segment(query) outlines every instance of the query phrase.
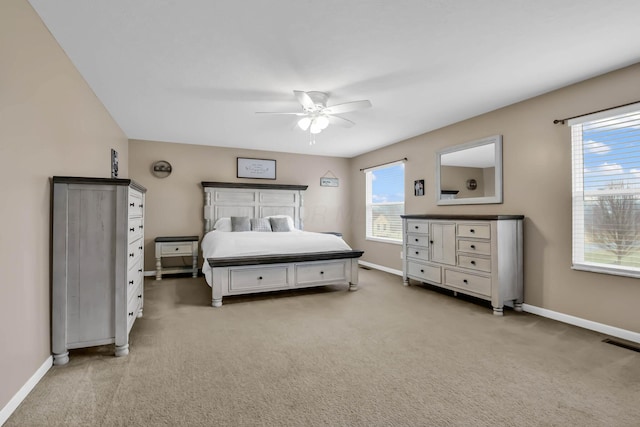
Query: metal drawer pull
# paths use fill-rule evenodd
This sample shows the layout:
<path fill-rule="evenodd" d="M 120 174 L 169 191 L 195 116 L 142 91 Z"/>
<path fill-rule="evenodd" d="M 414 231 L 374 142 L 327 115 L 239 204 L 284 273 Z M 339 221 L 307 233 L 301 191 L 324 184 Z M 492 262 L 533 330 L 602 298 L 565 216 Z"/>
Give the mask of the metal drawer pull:
<path fill-rule="evenodd" d="M 259 275 L 258 280 L 262 280 L 263 278 L 264 277 L 260 276 Z"/>
<path fill-rule="evenodd" d="M 320 274 L 323 275 L 324 273 L 324 271 L 320 271 Z"/>
<path fill-rule="evenodd" d="M 475 233 L 475 230 L 474 229 L 470 229 L 471 234 L 472 233 Z"/>
<path fill-rule="evenodd" d="M 135 230 L 135 228 L 130 228 L 129 230 L 130 232 L 134 232 Z"/>
<path fill-rule="evenodd" d="M 130 253 L 129 256 L 130 257 L 134 257 L 134 253 Z"/>
<path fill-rule="evenodd" d="M 132 280 L 128 282 L 130 283 L 129 284 L 131 285 L 135 282 Z"/>
<path fill-rule="evenodd" d="M 140 204 L 139 207 L 142 208 L 143 208 L 143 204 Z"/>
<path fill-rule="evenodd" d="M 475 250 L 476 249 L 475 245 L 471 245 L 470 248 Z"/>
<path fill-rule="evenodd" d="M 417 251 L 414 253 L 417 255 L 419 255 L 419 252 Z"/>
<path fill-rule="evenodd" d="M 140 269 L 139 268 L 138 272 L 142 272 L 144 270 Z"/>
<path fill-rule="evenodd" d="M 414 240 L 417 242 L 419 242 L 419 239 L 417 238 Z"/>
<path fill-rule="evenodd" d="M 133 316 L 134 313 L 132 312 L 127 313 L 130 315 L 128 316 Z"/>
<path fill-rule="evenodd" d="M 135 203 L 130 203 L 129 206 L 131 207 L 135 207 Z"/>
<path fill-rule="evenodd" d="M 422 273 L 424 273 L 424 270 L 422 269 L 419 271 Z"/>
<path fill-rule="evenodd" d="M 139 228 L 142 229 L 143 229 L 143 225 L 140 225 Z"/>
<path fill-rule="evenodd" d="M 419 229 L 419 226 L 415 226 L 415 229 Z"/>
<path fill-rule="evenodd" d="M 143 295 L 138 295 L 138 299 L 139 297 L 141 300 L 142 296 Z"/>
<path fill-rule="evenodd" d="M 429 243 L 432 244 L 435 242 L 432 240 L 430 240 Z"/>
<path fill-rule="evenodd" d="M 141 246 L 139 246 L 138 249 L 141 250 L 144 248 Z"/>
<path fill-rule="evenodd" d="M 176 247 L 175 250 L 178 251 L 180 249 Z"/>
<path fill-rule="evenodd" d="M 468 284 L 468 280 L 466 278 L 465 280 L 464 278 L 463 283 Z"/>
<path fill-rule="evenodd" d="M 472 260 L 472 261 L 469 262 L 473 265 L 477 264 L 476 263 L 476 262 Z"/>

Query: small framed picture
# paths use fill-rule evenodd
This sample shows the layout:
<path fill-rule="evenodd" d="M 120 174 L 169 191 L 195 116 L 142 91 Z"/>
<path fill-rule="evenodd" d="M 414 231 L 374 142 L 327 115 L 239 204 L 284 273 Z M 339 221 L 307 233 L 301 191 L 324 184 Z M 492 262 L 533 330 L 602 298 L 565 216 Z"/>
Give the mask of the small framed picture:
<path fill-rule="evenodd" d="M 415 180 L 414 183 L 414 195 L 417 196 L 424 196 L 425 192 L 424 184 L 424 180 Z"/>
<path fill-rule="evenodd" d="M 111 178 L 118 178 L 118 152 L 113 149 L 111 149 Z"/>
<path fill-rule="evenodd" d="M 320 180 L 320 186 L 329 187 L 338 187 L 339 185 L 339 179 L 337 178 L 325 177 L 321 177 Z"/>
<path fill-rule="evenodd" d="M 276 160 L 264 159 L 245 158 L 237 157 L 237 178 L 271 179 L 276 180 Z"/>

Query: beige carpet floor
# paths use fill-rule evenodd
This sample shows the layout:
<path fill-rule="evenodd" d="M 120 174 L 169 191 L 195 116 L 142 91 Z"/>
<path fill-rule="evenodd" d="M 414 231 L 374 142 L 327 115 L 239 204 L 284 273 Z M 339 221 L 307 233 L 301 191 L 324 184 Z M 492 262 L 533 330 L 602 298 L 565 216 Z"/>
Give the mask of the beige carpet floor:
<path fill-rule="evenodd" d="M 640 353 L 601 342 L 603 335 L 532 315 L 506 310 L 504 317 L 493 316 L 487 304 L 454 296 L 423 286 L 404 287 L 399 277 L 378 271 L 360 269 L 360 291 L 348 292 L 345 285 L 247 297 L 226 297 L 220 310 L 209 307 L 210 291 L 203 279 L 179 278 L 145 282 L 145 316 L 137 320 L 130 335 L 131 353 L 126 357 L 114 358 L 112 345 L 72 351 L 69 365 L 52 368 L 8 420 L 5 426 L 215 426 L 640 426 Z"/>

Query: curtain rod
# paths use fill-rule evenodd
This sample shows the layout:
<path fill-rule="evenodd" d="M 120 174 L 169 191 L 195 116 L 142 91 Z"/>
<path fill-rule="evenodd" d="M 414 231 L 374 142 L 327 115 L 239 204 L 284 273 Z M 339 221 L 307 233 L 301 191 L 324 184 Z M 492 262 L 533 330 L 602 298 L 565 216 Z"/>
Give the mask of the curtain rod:
<path fill-rule="evenodd" d="M 360 168 L 360 171 L 364 171 L 365 170 L 370 169 L 389 164 L 394 163 L 401 161 L 408 161 L 407 157 L 400 159 L 376 165 L 371 166 L 364 168 Z"/>
<path fill-rule="evenodd" d="M 617 108 L 624 107 L 626 106 L 635 104 L 640 102 L 640 101 L 636 101 L 616 106 L 595 111 L 588 113 L 577 115 L 575 116 L 562 119 L 556 119 L 552 122 L 555 124 L 565 124 L 566 121 L 580 117 L 582 117 L 588 115 L 602 112 Z"/>

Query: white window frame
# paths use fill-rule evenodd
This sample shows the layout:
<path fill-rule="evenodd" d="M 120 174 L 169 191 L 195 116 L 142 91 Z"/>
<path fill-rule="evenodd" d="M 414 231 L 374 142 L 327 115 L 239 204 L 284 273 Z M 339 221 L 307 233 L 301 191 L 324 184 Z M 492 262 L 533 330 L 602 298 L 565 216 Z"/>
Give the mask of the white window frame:
<path fill-rule="evenodd" d="M 614 264 L 594 263 L 585 260 L 584 248 L 585 244 L 584 204 L 585 198 L 601 195 L 624 194 L 638 194 L 640 189 L 584 190 L 584 146 L 582 125 L 586 123 L 640 111 L 640 103 L 629 105 L 583 116 L 568 120 L 567 124 L 571 127 L 572 147 L 572 269 L 577 270 L 631 277 L 640 278 L 640 268 L 625 266 L 618 266 Z"/>
<path fill-rule="evenodd" d="M 381 169 L 392 167 L 404 163 L 404 159 L 399 161 L 393 162 L 370 168 L 363 169 L 366 181 L 366 192 L 365 196 L 366 198 L 365 207 L 366 212 L 365 231 L 365 240 L 369 241 L 373 241 L 393 244 L 402 245 L 402 236 L 398 239 L 386 238 L 370 235 L 369 231 L 372 230 L 373 213 L 372 208 L 374 204 L 372 201 L 372 177 L 371 172 Z M 403 209 L 402 211 L 404 215 L 404 209 L 405 201 L 401 202 L 391 202 L 395 204 L 403 204 Z M 406 190 L 405 192 L 405 199 L 406 197 Z"/>

